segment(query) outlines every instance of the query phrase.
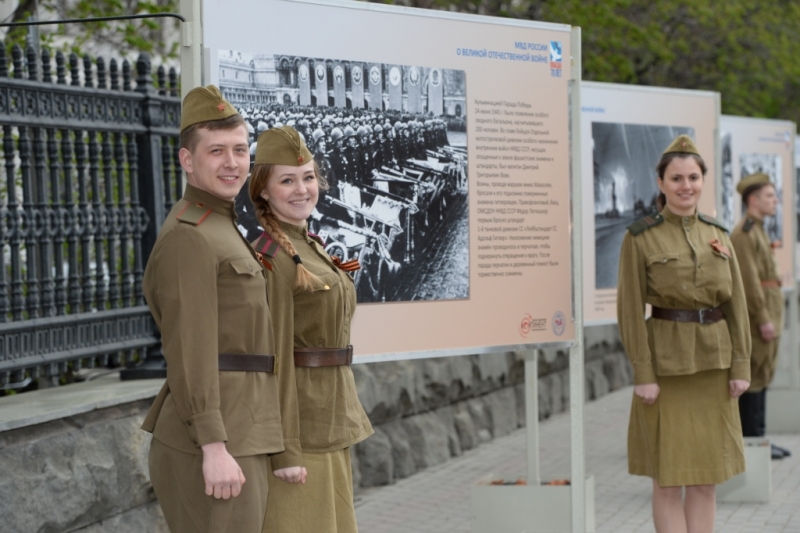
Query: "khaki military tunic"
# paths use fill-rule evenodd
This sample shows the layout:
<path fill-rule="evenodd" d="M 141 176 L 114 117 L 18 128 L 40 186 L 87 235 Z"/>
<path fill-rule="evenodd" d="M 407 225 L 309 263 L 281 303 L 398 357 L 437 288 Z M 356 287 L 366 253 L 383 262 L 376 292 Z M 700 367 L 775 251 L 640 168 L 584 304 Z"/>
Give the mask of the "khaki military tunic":
<path fill-rule="evenodd" d="M 732 231 L 731 240 L 736 252 L 742 275 L 750 320 L 750 328 L 753 341 L 751 356 L 751 385 L 748 392 L 759 392 L 768 386 L 774 375 L 780 337 L 783 327 L 784 298 L 780 287 L 762 287 L 761 281 L 781 281 L 771 243 L 761 221 L 750 217 L 744 217 Z M 771 321 L 775 327 L 778 338 L 766 343 L 761 337 L 759 326 Z"/>
<path fill-rule="evenodd" d="M 618 323 L 623 343 L 633 366 L 636 384 L 656 383 L 656 376 L 687 375 L 706 370 L 730 368 L 731 379 L 751 379 L 749 362 L 751 343 L 745 297 L 739 267 L 726 231 L 714 224 L 705 222 L 697 216 L 683 217 L 675 215 L 665 208 L 659 216 L 664 220 L 634 236 L 630 231 L 624 236 L 621 253 L 617 301 Z M 645 304 L 672 309 L 696 309 L 722 307 L 727 319 L 711 324 L 650 319 L 645 321 Z M 728 253 L 716 250 L 710 243 L 716 238 Z"/>
<path fill-rule="evenodd" d="M 286 452 L 271 456 L 271 467 L 276 469 L 303 464 L 309 470 L 306 485 L 291 484 L 275 481 L 271 484 L 265 531 L 297 532 L 310 531 L 356 531 L 352 497 L 352 482 L 348 448 L 372 434 L 373 429 L 359 401 L 351 368 L 346 365 L 329 367 L 304 368 L 280 369 L 281 401 L 286 404 L 297 403 L 299 415 L 293 420 L 285 413 L 284 428 L 287 435 Z M 356 306 L 355 287 L 349 275 L 335 266 L 322 246 L 301 227 L 281 223 L 281 228 L 291 240 L 305 267 L 320 278 L 323 284 L 319 289 L 311 292 L 295 288 L 296 266 L 292 258 L 266 235 L 255 243 L 256 250 L 265 254 L 272 267 L 267 273 L 270 301 L 278 349 L 283 363 L 296 348 L 344 348 L 350 344 L 350 325 Z M 292 432 L 300 430 L 298 439 Z"/>
<path fill-rule="evenodd" d="M 660 214 L 632 224 L 623 240 L 620 261 L 618 296 L 618 323 L 623 343 L 633 367 L 636 384 L 657 383 L 661 390 L 654 405 L 645 405 L 639 397 L 633 395 L 628 437 L 629 473 L 652 477 L 663 487 L 722 483 L 745 469 L 737 399 L 731 397 L 728 388 L 729 379 L 750 379 L 749 357 L 751 345 L 746 303 L 738 264 L 727 232 L 712 219 L 701 215 L 680 217 L 665 209 Z M 645 318 L 645 304 L 672 309 L 697 309 L 722 307 L 726 319 L 711 324 Z"/>
<path fill-rule="evenodd" d="M 200 445 L 223 441 L 233 457 L 248 457 L 283 451 L 277 376 L 264 372 L 218 372 L 218 354 L 275 354 L 263 269 L 251 248 L 236 228 L 233 204 L 187 184 L 185 196 L 171 210 L 161 229 L 145 271 L 143 286 L 146 299 L 162 336 L 162 345 L 167 364 L 167 379 L 141 427 L 152 434 L 159 445 L 151 449 L 151 477 L 172 531 L 260 531 L 263 512 L 255 525 L 241 523 L 241 512 L 234 506 L 254 501 L 252 492 L 258 488 L 258 499 L 266 498 L 266 454 L 261 461 L 239 461 L 247 479 L 241 496 L 225 502 L 203 495 Z M 181 479 L 170 479 L 163 472 L 181 473 L 177 465 L 194 465 L 185 474 L 194 493 L 186 495 L 179 494 L 187 484 Z M 220 519 L 219 514 L 235 517 L 236 524 Z"/>

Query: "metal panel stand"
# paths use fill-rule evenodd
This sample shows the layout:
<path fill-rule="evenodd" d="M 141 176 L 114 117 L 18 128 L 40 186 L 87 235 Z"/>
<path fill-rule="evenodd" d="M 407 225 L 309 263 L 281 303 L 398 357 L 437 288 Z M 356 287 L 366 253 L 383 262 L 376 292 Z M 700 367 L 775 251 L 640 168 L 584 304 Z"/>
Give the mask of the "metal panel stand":
<path fill-rule="evenodd" d="M 572 213 L 571 236 L 572 243 L 573 317 L 575 328 L 575 341 L 569 352 L 570 374 L 571 468 L 571 486 L 541 486 L 539 463 L 538 384 L 538 349 L 525 354 L 525 365 L 528 478 L 526 485 L 498 484 L 495 476 L 489 476 L 473 486 L 471 498 L 472 533 L 579 533 L 595 531 L 594 478 L 585 478 L 585 458 L 583 424 L 584 390 L 583 315 L 581 306 L 583 301 L 582 277 L 580 136 L 580 80 L 581 72 L 580 53 L 581 47 L 580 28 L 573 28 L 571 38 L 570 122 L 571 160 L 570 168 Z"/>
<path fill-rule="evenodd" d="M 569 486 L 541 486 L 539 454 L 538 387 L 538 362 L 539 350 L 531 350 L 525 353 L 525 392 L 527 447 L 527 485 L 510 484 L 506 485 L 494 485 L 497 481 L 496 476 L 489 476 L 481 480 L 473 487 L 471 497 L 472 533 L 546 533 L 595 532 L 594 481 L 592 476 L 580 484 L 573 483 Z M 580 515 L 585 527 L 574 528 L 574 514 L 575 494 L 581 494 L 584 503 Z M 582 386 L 579 394 L 582 399 L 583 393 Z M 573 447 L 575 437 L 573 433 Z"/>
<path fill-rule="evenodd" d="M 525 372 L 525 400 L 527 444 L 527 481 L 529 485 L 540 485 L 541 481 L 539 466 L 539 429 L 538 416 L 539 412 L 538 405 L 538 362 L 539 350 L 531 350 L 525 354 L 524 366 Z"/>

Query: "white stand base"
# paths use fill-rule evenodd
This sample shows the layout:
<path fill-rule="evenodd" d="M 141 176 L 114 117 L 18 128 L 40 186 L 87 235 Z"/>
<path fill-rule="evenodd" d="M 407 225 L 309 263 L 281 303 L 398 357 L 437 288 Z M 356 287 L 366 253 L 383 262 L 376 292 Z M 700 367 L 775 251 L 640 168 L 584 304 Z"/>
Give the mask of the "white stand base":
<path fill-rule="evenodd" d="M 744 449 L 746 465 L 746 471 L 738 475 L 717 487 L 716 493 L 718 502 L 737 503 L 765 503 L 769 502 L 772 489 L 771 460 L 770 440 L 759 437 L 744 437 Z"/>
<path fill-rule="evenodd" d="M 769 434 L 780 433 L 796 433 L 800 432 L 800 412 L 797 410 L 800 405 L 800 390 L 779 388 L 767 388 L 766 411 L 766 429 Z"/>
<path fill-rule="evenodd" d="M 571 486 L 489 485 L 495 477 L 489 476 L 472 487 L 471 495 L 472 533 L 569 533 L 573 530 L 571 524 Z M 594 484 L 594 477 L 588 477 L 585 483 L 585 514 L 586 518 L 585 531 L 589 533 L 595 533 Z"/>

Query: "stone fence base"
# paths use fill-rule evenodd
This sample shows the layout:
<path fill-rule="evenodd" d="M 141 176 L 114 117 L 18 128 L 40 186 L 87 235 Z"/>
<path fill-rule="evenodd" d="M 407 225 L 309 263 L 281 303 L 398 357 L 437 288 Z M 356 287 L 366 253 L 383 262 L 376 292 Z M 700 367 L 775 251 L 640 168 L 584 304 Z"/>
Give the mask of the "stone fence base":
<path fill-rule="evenodd" d="M 148 479 L 147 463 L 150 435 L 138 429 L 152 401 L 141 400 L 0 433 L 0 464 L 4 474 L 0 480 L 0 511 L 3 517 L 2 531 L 72 532 L 91 533 L 168 533 Z M 524 425 L 524 375 L 522 354 L 510 353 L 353 365 L 360 397 L 377 433 L 353 449 L 355 485 L 367 487 L 389 484 L 430 466 L 436 465 Z M 613 326 L 586 329 L 586 398 L 590 400 L 631 383 L 631 373 Z M 569 404 L 568 353 L 554 350 L 545 352 L 540 359 L 539 402 L 540 420 L 565 410 Z"/>

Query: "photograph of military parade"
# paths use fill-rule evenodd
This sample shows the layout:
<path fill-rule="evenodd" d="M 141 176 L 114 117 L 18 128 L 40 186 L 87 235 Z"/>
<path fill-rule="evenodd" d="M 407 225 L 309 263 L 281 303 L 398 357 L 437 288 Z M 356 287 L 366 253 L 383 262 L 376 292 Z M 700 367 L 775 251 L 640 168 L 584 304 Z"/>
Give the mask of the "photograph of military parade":
<path fill-rule="evenodd" d="M 251 160 L 255 153 L 257 137 L 266 129 L 288 125 L 297 129 L 312 152 L 330 186 L 310 218 L 308 230 L 321 238 L 328 253 L 345 261 L 357 257 L 362 267 L 355 274 L 358 302 L 466 299 L 469 295 L 469 244 L 465 72 L 460 70 L 224 50 L 219 50 L 219 86 L 225 98 L 237 107 L 246 120 L 251 139 Z M 252 242 L 261 232 L 244 187 L 237 200 L 238 223 L 244 236 Z"/>
<path fill-rule="evenodd" d="M 782 159 L 779 154 L 758 153 L 740 154 L 739 160 L 740 166 L 740 176 L 748 176 L 757 172 L 761 172 L 769 176 L 770 180 L 774 185 L 778 199 L 777 210 L 775 216 L 765 216 L 764 221 L 764 229 L 774 247 L 781 247 L 783 239 L 783 180 Z"/>
<path fill-rule="evenodd" d="M 674 138 L 684 133 L 694 138 L 694 128 L 669 126 L 594 122 L 592 126 L 592 139 L 595 210 L 595 268 L 597 289 L 609 289 L 617 287 L 620 249 L 627 226 L 641 217 L 658 212 L 657 203 L 658 189 L 654 162 L 658 161 L 662 153 Z"/>

